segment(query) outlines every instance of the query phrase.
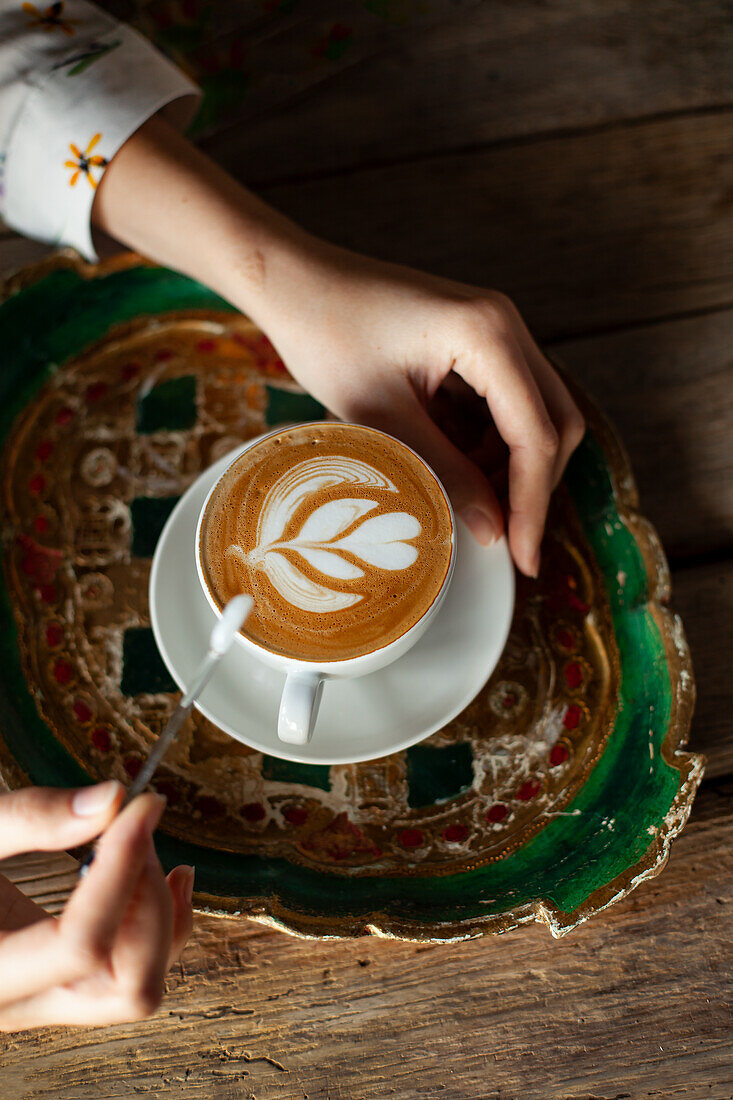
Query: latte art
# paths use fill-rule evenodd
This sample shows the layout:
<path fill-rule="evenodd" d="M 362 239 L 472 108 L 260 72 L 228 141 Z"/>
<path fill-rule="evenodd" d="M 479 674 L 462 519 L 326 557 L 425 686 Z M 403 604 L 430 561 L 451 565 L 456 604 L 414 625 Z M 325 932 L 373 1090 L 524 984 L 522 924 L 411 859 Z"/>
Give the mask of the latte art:
<path fill-rule="evenodd" d="M 255 596 L 255 610 L 243 632 L 269 649 L 307 660 L 340 660 L 376 649 L 399 637 L 424 614 L 440 590 L 449 565 L 452 548 L 452 529 L 449 508 L 441 488 L 421 461 L 398 442 L 370 429 L 334 424 L 299 427 L 270 436 L 239 457 L 213 490 L 202 525 L 199 551 L 207 584 L 219 607 L 239 591 Z"/>
<path fill-rule="evenodd" d="M 233 544 L 225 551 L 246 565 L 262 568 L 283 599 L 301 610 L 324 614 L 348 608 L 363 599 L 362 595 L 341 590 L 337 584 L 328 586 L 310 580 L 281 550 L 293 550 L 313 567 L 334 581 L 355 579 L 365 576 L 363 564 L 387 570 L 402 570 L 415 562 L 419 550 L 405 541 L 419 536 L 423 528 L 415 517 L 405 512 L 394 512 L 363 519 L 365 515 L 378 507 L 378 501 L 365 498 L 340 498 L 322 504 L 309 514 L 297 536 L 287 541 L 279 541 L 289 521 L 300 505 L 317 498 L 319 491 L 335 485 L 346 484 L 373 486 L 397 493 L 397 487 L 370 465 L 342 456 L 329 456 L 302 462 L 278 480 L 267 495 L 258 521 L 257 544 L 247 555 L 239 545 Z"/>

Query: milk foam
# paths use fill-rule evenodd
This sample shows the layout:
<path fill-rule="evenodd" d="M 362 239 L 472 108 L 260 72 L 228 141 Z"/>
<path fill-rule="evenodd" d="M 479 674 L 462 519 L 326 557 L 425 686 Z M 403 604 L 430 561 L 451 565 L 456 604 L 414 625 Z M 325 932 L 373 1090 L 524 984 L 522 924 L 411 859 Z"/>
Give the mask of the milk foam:
<path fill-rule="evenodd" d="M 258 544 L 274 543 L 282 534 L 288 520 L 307 497 L 321 490 L 344 483 L 397 491 L 395 484 L 371 466 L 361 461 L 336 455 L 321 456 L 299 463 L 278 480 L 266 497 L 258 524 Z"/>
<path fill-rule="evenodd" d="M 328 423 L 281 429 L 244 452 L 223 475 L 211 495 L 202 524 L 199 549 L 206 584 L 220 608 L 236 593 L 251 593 L 256 605 L 242 633 L 272 651 L 307 660 L 341 660 L 377 649 L 400 636 L 422 617 L 437 595 L 449 567 L 452 550 L 452 524 L 449 505 L 440 486 L 418 457 L 387 435 L 357 426 Z"/>
<path fill-rule="evenodd" d="M 418 538 L 423 528 L 414 516 L 402 511 L 388 512 L 365 520 L 366 514 L 378 507 L 378 501 L 367 498 L 337 498 L 315 508 L 306 518 L 297 536 L 286 541 L 278 540 L 300 507 L 308 504 L 323 488 L 346 484 L 361 485 L 397 493 L 396 485 L 370 465 L 341 454 L 301 461 L 276 481 L 264 500 L 257 527 L 257 545 L 247 555 L 239 545 L 231 544 L 225 553 L 255 568 L 261 568 L 285 601 L 301 610 L 322 614 L 340 611 L 364 599 L 361 595 L 344 591 L 338 584 L 339 580 L 353 580 L 364 576 L 363 564 L 383 570 L 403 570 L 417 561 L 418 550 L 406 540 Z M 337 584 L 325 585 L 305 576 L 290 559 L 280 552 L 289 549 Z M 360 564 L 355 564 L 347 555 L 355 557 Z"/>

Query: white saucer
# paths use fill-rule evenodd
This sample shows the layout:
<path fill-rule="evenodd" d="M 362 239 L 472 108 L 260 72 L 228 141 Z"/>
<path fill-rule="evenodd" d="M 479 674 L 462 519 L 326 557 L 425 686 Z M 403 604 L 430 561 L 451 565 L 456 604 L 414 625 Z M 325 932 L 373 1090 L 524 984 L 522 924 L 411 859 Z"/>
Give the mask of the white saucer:
<path fill-rule="evenodd" d="M 202 714 L 233 738 L 268 755 L 310 764 L 344 764 L 379 758 L 410 746 L 442 728 L 468 705 L 492 674 L 504 647 L 512 618 L 514 602 L 514 574 L 506 541 L 482 549 L 459 522 L 455 573 L 443 606 L 425 635 L 411 650 L 391 666 L 358 679 L 326 682 L 314 737 L 309 745 L 295 746 L 280 742 L 276 734 L 278 708 L 285 676 L 261 664 L 235 644 L 223 660 L 196 705 Z M 211 486 L 242 449 L 238 448 L 207 469 L 186 492 L 170 515 L 157 545 L 152 567 L 149 592 L 151 620 L 157 645 L 176 683 L 185 690 L 204 654 L 215 617 L 201 589 L 195 564 L 195 534 L 199 512 Z"/>

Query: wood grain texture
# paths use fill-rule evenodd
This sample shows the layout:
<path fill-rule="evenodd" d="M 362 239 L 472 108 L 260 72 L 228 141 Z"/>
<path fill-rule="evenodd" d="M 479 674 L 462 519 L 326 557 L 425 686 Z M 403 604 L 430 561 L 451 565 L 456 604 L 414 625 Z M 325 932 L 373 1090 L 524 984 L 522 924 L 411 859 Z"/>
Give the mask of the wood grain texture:
<path fill-rule="evenodd" d="M 673 562 L 694 555 L 730 552 L 733 547 L 733 309 L 703 316 L 635 327 L 625 331 L 553 344 L 548 347 L 590 393 L 615 425 L 629 455 L 640 493 L 642 512 L 657 528 L 667 553 Z"/>
<path fill-rule="evenodd" d="M 676 0 L 510 0 L 454 7 L 446 0 L 444 18 L 402 36 L 404 44 L 336 76 L 287 109 L 219 135 L 208 147 L 282 209 L 338 242 L 478 284 L 498 286 L 514 296 L 534 328 L 610 413 L 630 453 L 643 503 L 674 562 L 672 606 L 683 615 L 700 691 L 690 746 L 709 755 L 709 776 L 663 874 L 562 941 L 535 926 L 495 939 L 434 948 L 377 941 L 315 943 L 294 940 L 247 922 L 198 919 L 193 940 L 169 980 L 169 995 L 153 1020 L 99 1031 L 61 1029 L 0 1038 L 3 1100 L 102 1100 L 139 1095 L 214 1100 L 666 1100 L 729 1100 L 733 1093 L 733 894 L 733 781 L 732 693 L 729 660 L 733 596 L 729 353 L 733 297 L 733 189 L 729 151 L 733 127 L 729 7 L 721 0 L 684 4 Z M 12 860 L 6 869 L 37 900 L 56 912 L 75 880 L 66 855 L 33 854 Z M 2 235 L 0 271 L 31 261 L 45 249 Z"/>
<path fill-rule="evenodd" d="M 669 0 L 581 0 L 546 3 L 536 0 L 505 0 L 481 4 L 457 4 L 448 0 L 426 25 L 415 25 L 415 3 L 410 21 L 386 36 L 378 54 L 310 89 L 300 102 L 243 122 L 235 120 L 205 144 L 206 149 L 257 185 L 280 178 L 327 172 L 370 162 L 390 162 L 553 131 L 601 126 L 612 122 L 733 102 L 732 32 L 728 8 L 724 0 L 708 0 L 691 4 Z"/>
<path fill-rule="evenodd" d="M 495 940 L 426 947 L 374 940 L 322 943 L 299 941 L 245 922 L 198 918 L 194 937 L 169 980 L 169 996 L 151 1021 L 101 1030 L 57 1030 L 0 1038 L 3 1061 L 3 1100 L 102 1100 L 139 1094 L 160 1097 L 275 1100 L 377 1100 L 421 1097 L 450 1100 L 609 1100 L 620 1096 L 727 1100 L 733 1087 L 732 981 L 733 935 L 733 784 L 705 788 L 663 874 L 562 941 L 552 942 L 546 930 L 532 926 Z"/>
<path fill-rule="evenodd" d="M 310 230 L 349 247 L 479 285 L 497 287 L 512 295 L 540 339 L 564 337 L 733 303 L 733 163 L 729 155 L 733 126 L 733 110 L 715 114 L 626 125 L 603 132 L 545 139 L 463 155 L 441 155 L 418 162 L 357 171 L 303 183 L 262 188 L 263 195 Z"/>

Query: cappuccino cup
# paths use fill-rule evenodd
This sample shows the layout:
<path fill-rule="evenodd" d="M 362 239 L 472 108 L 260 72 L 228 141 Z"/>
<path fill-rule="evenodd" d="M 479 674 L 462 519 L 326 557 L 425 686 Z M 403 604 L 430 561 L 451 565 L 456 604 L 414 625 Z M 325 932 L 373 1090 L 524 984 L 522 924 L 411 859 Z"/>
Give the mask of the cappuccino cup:
<path fill-rule="evenodd" d="M 200 513 L 196 533 L 196 567 L 204 595 L 218 616 L 230 598 L 243 592 L 254 597 L 254 610 L 235 640 L 251 657 L 286 675 L 278 716 L 278 738 L 285 743 L 305 745 L 313 735 L 324 685 L 328 679 L 359 677 L 386 667 L 407 652 L 429 628 L 448 590 L 455 563 L 455 523 L 448 495 L 429 465 L 409 447 L 385 433 L 359 425 L 327 421 L 282 428 L 249 443 L 232 461 L 207 496 Z"/>

